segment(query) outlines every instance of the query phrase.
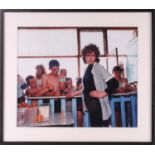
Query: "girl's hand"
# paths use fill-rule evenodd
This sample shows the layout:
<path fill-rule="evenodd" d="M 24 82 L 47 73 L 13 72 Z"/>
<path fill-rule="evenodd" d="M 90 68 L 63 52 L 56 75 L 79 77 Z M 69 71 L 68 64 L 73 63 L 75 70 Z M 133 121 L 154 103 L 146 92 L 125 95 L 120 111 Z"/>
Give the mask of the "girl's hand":
<path fill-rule="evenodd" d="M 83 91 L 83 89 L 80 89 L 80 90 L 72 92 L 66 95 L 66 98 L 71 98 L 77 95 L 81 95 Z"/>
<path fill-rule="evenodd" d="M 92 91 L 88 94 L 92 97 L 101 98 L 103 98 L 108 95 L 106 92 L 96 91 Z"/>
<path fill-rule="evenodd" d="M 71 98 L 75 96 L 77 94 L 74 92 L 70 92 L 72 93 L 68 93 L 66 96 L 66 98 Z"/>

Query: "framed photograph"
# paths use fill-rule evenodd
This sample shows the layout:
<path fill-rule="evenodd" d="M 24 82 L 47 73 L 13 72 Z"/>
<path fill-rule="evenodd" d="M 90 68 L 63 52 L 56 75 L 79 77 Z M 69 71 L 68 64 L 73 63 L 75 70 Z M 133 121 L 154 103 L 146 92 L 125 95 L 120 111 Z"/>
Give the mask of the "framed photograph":
<path fill-rule="evenodd" d="M 1 75 L 0 80 L 0 138 L 1 143 L 6 144 L 154 144 L 154 85 L 153 81 L 154 73 L 154 56 L 153 52 L 154 48 L 153 44 L 154 36 L 154 10 L 0 10 L 0 55 L 1 63 L 0 71 Z"/>

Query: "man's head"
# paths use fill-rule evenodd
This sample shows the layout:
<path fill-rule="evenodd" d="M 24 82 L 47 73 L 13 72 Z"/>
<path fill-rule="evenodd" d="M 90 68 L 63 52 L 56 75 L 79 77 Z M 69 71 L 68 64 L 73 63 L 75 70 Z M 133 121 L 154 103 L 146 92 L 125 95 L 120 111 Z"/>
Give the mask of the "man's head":
<path fill-rule="evenodd" d="M 26 81 L 28 85 L 32 88 L 36 88 L 37 86 L 36 81 L 34 77 L 35 76 L 30 75 L 26 77 Z"/>
<path fill-rule="evenodd" d="M 49 63 L 49 69 L 51 70 L 52 74 L 57 75 L 58 75 L 59 69 L 60 64 L 59 63 L 57 60 L 51 60 Z"/>
<path fill-rule="evenodd" d="M 121 77 L 121 75 L 124 70 L 119 66 L 115 66 L 113 69 L 113 73 L 115 77 Z"/>

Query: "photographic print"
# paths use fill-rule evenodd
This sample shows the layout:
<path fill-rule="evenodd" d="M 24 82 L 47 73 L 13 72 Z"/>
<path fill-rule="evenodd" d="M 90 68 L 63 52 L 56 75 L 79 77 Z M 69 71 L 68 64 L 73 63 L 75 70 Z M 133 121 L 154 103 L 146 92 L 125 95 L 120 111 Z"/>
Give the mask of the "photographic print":
<path fill-rule="evenodd" d="M 151 55 L 151 20 L 151 12 L 102 12 L 101 10 L 98 12 L 84 12 L 76 11 L 66 12 L 62 10 L 53 12 L 4 12 L 4 50 L 5 63 L 4 106 L 4 136 L 7 141 L 28 142 L 94 142 L 151 142 L 151 98 L 150 94 L 151 90 L 151 81 L 148 80 L 151 75 L 150 65 Z M 11 135 L 8 128 L 11 128 L 15 135 Z M 28 133 L 32 136 L 27 136 L 21 133 Z M 10 96 L 6 97 L 9 92 Z M 41 135 L 38 133 L 46 133 Z"/>
<path fill-rule="evenodd" d="M 96 27 L 88 28 L 84 27 L 72 28 L 66 27 L 62 28 L 42 27 L 37 28 L 33 27 L 18 27 L 18 55 L 17 59 L 18 67 L 17 83 L 18 89 L 17 93 L 18 97 L 17 114 L 17 125 L 22 126 L 44 126 L 44 124 L 50 126 L 67 126 L 71 125 L 75 127 L 137 127 L 137 87 L 138 81 L 137 77 L 138 45 L 138 28 L 126 27 L 102 27 L 100 28 Z M 56 121 L 52 119 L 56 117 Z"/>

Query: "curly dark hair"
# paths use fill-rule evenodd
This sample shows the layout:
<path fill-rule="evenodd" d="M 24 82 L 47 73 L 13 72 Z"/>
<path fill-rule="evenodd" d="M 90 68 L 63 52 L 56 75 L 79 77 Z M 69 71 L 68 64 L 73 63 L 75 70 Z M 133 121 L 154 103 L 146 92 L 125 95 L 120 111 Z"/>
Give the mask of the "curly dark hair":
<path fill-rule="evenodd" d="M 98 47 L 94 44 L 90 44 L 86 46 L 82 49 L 82 55 L 84 63 L 86 63 L 85 57 L 87 53 L 94 52 L 96 56 L 96 60 L 95 60 L 98 64 L 100 60 L 98 57 L 100 56 L 100 52 Z"/>

